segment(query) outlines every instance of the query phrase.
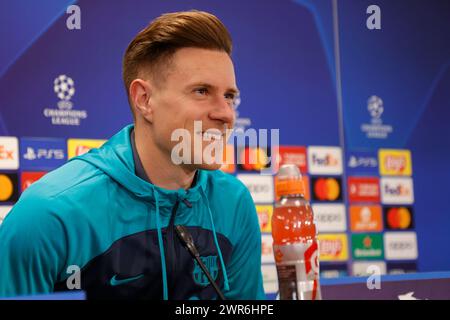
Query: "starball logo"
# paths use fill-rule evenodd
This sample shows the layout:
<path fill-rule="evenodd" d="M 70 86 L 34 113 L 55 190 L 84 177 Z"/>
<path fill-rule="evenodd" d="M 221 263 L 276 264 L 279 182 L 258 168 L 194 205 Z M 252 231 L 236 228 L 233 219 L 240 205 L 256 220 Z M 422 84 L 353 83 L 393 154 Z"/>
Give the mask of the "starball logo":
<path fill-rule="evenodd" d="M 393 127 L 390 125 L 384 125 L 381 117 L 385 110 L 384 103 L 380 97 L 373 95 L 367 101 L 367 109 L 371 117 L 371 124 L 363 123 L 361 126 L 361 131 L 365 133 L 367 138 L 372 139 L 386 139 L 393 131 Z"/>
<path fill-rule="evenodd" d="M 53 84 L 53 88 L 54 92 L 59 100 L 57 104 L 59 109 L 46 108 L 43 110 L 43 114 L 46 118 L 50 118 L 52 125 L 58 125 L 79 126 L 82 120 L 86 119 L 88 115 L 86 110 L 77 110 L 73 109 L 73 103 L 71 100 L 75 93 L 75 84 L 73 79 L 65 74 L 61 74 L 55 78 Z"/>

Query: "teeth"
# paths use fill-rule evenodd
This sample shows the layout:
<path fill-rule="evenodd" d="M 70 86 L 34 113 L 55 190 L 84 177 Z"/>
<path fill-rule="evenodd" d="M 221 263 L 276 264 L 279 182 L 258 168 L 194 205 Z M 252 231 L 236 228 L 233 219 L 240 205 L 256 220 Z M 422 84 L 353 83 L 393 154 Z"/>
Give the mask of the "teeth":
<path fill-rule="evenodd" d="M 204 132 L 203 134 L 203 138 L 207 140 L 213 140 L 211 139 L 217 140 L 222 139 L 222 135 L 220 134 L 213 133 L 209 132 Z"/>

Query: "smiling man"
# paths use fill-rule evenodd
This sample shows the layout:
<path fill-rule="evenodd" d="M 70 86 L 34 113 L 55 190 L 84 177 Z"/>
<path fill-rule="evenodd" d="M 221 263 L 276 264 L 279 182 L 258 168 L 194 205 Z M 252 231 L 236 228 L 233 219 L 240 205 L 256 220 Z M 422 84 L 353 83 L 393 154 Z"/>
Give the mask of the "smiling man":
<path fill-rule="evenodd" d="M 26 190 L 0 227 L 0 296 L 14 296 L 82 289 L 89 298 L 168 299 L 217 299 L 222 294 L 229 299 L 264 299 L 261 271 L 261 239 L 255 207 L 247 188 L 235 178 L 220 171 L 220 153 L 210 155 L 214 161 L 177 161 L 173 151 L 179 142 L 173 139 L 173 132 L 183 130 L 185 139 L 201 138 L 200 149 L 190 144 L 187 158 L 194 159 L 212 144 L 226 144 L 228 129 L 233 127 L 235 116 L 233 105 L 238 92 L 231 56 L 231 39 L 224 25 L 214 16 L 206 12 L 190 11 L 162 15 L 140 32 L 127 47 L 123 62 L 123 77 L 135 124 L 125 127 L 100 148 L 70 160 L 67 164 L 45 176 Z M 191 237 L 202 262 L 221 292 L 215 291 L 198 261 L 192 258 L 177 233 L 177 226 L 182 226 Z"/>

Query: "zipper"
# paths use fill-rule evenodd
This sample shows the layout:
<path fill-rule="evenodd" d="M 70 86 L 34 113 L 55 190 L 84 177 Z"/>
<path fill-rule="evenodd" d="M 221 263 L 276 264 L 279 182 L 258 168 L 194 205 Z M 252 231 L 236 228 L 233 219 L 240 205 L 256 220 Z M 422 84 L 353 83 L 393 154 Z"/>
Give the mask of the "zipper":
<path fill-rule="evenodd" d="M 173 279 L 170 287 L 173 289 L 175 284 L 176 268 L 176 241 L 175 237 L 176 235 L 174 231 L 174 223 L 177 210 L 179 205 L 179 201 L 177 199 L 177 201 L 172 209 L 172 210 L 167 233 L 168 254 L 168 259 L 170 260 L 170 264 L 172 272 L 171 271 L 172 277 L 169 277 Z"/>
<path fill-rule="evenodd" d="M 170 265 L 172 272 L 172 277 L 169 277 L 172 279 L 169 292 L 173 292 L 176 282 L 177 275 L 176 270 L 176 259 L 179 255 L 179 246 L 176 245 L 178 240 L 175 230 L 175 221 L 176 215 L 180 202 L 178 199 L 177 201 L 172 209 L 171 216 L 169 221 L 169 225 L 167 231 L 167 243 L 168 253 L 167 257 L 170 261 Z M 192 204 L 186 199 L 182 199 L 183 203 L 189 208 L 192 208 Z"/>

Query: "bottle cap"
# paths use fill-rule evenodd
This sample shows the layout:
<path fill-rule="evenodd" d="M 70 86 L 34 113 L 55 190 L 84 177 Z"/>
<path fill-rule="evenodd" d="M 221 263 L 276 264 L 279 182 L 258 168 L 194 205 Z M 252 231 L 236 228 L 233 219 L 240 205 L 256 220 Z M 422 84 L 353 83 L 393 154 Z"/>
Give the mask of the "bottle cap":
<path fill-rule="evenodd" d="M 305 195 L 305 189 L 303 181 L 302 176 L 299 169 L 296 165 L 292 164 L 285 164 L 281 166 L 275 179 L 275 187 L 277 198 L 288 195 L 292 195 L 296 194 Z"/>

